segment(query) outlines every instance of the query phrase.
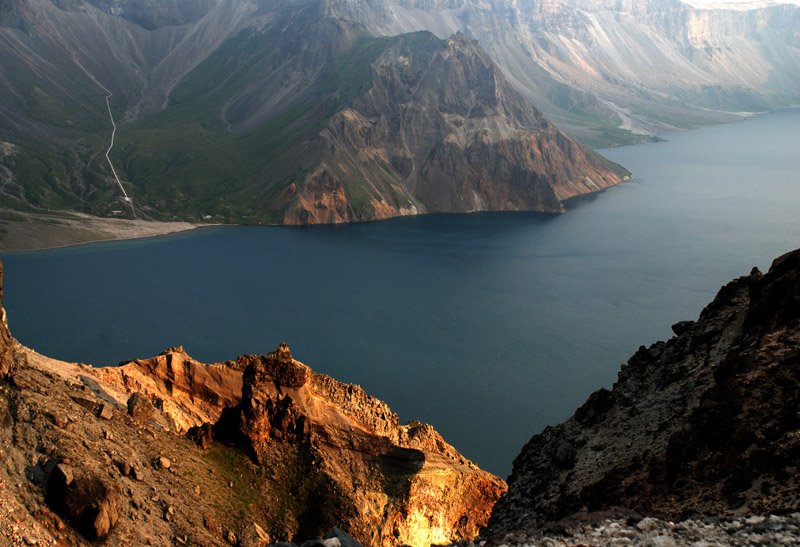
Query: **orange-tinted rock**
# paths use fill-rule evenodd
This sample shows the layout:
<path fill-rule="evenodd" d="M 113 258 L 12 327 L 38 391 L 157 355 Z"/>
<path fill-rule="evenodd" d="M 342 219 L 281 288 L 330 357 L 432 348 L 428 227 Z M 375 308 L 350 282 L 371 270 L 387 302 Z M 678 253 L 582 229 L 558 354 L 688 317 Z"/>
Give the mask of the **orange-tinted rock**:
<path fill-rule="evenodd" d="M 10 333 L 7 324 L 6 312 L 2 306 L 3 276 L 2 264 L 0 262 L 0 380 L 4 379 L 10 372 L 15 361 L 15 353 L 14 348 L 15 342 Z"/>
<path fill-rule="evenodd" d="M 239 406 L 224 412 L 215 429 L 216 435 L 245 449 L 262 465 L 268 465 L 280 446 L 291 446 L 300 456 L 305 474 L 322 486 L 311 503 L 318 502 L 326 507 L 315 520 L 298 521 L 296 533 L 301 534 L 340 524 L 365 545 L 424 544 L 439 543 L 474 537 L 487 522 L 492 508 L 505 488 L 504 481 L 481 470 L 462 456 L 428 425 L 417 422 L 402 426 L 386 404 L 364 393 L 360 387 L 340 383 L 324 375 L 317 374 L 301 363 L 286 359 L 289 350 L 282 348 L 259 358 L 251 358 L 243 379 L 243 397 Z"/>
<path fill-rule="evenodd" d="M 207 365 L 193 360 L 182 347 L 168 349 L 154 358 L 131 361 L 118 367 L 94 369 L 93 373 L 105 382 L 119 389 L 131 392 L 138 392 L 146 396 L 169 417 L 178 429 L 184 431 L 207 422 L 215 422 L 224 408 L 237 405 L 241 397 L 241 370 L 234 365 L 218 364 Z"/>

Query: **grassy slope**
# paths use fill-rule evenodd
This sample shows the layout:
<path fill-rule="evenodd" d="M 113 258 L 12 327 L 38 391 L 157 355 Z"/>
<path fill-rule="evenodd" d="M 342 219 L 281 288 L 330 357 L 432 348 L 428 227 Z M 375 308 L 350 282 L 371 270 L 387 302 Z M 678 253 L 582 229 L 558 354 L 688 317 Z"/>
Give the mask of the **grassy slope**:
<path fill-rule="evenodd" d="M 332 115 L 371 86 L 371 64 L 391 39 L 360 36 L 351 50 L 336 57 L 334 63 L 323 70 L 321 78 L 310 92 L 297 97 L 265 124 L 245 134 L 238 134 L 227 130 L 219 109 L 222 104 L 251 85 L 257 85 L 264 74 L 253 69 L 280 54 L 279 43 L 271 33 L 262 34 L 245 31 L 225 42 L 223 46 L 187 76 L 171 95 L 168 109 L 126 130 L 119 137 L 122 171 L 133 184 L 137 202 L 153 206 L 152 216 L 162 219 L 178 216 L 184 219 L 199 220 L 208 215 L 221 222 L 280 222 L 283 212 L 270 210 L 269 205 L 279 193 L 303 172 L 303 159 L 298 149 L 300 144 L 317 134 Z"/>

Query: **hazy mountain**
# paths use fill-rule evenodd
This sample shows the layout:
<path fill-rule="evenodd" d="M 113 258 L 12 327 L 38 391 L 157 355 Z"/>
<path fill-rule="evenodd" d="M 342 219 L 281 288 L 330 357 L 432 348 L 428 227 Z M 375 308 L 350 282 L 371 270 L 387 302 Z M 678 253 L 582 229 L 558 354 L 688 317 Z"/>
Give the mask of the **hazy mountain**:
<path fill-rule="evenodd" d="M 548 0 L 529 2 L 514 0 L 434 0 L 424 1 L 344 0 L 335 4 L 336 11 L 361 21 L 373 33 L 392 34 L 426 28 L 443 38 L 458 30 L 478 40 L 515 85 L 557 124 L 600 145 L 632 138 L 614 127 L 645 133 L 729 121 L 736 118 L 724 112 L 760 111 L 787 106 L 800 101 L 800 8 L 792 5 L 773 5 L 758 9 L 696 9 L 677 0 Z"/>
<path fill-rule="evenodd" d="M 5 203 L 107 211 L 124 207 L 102 156 L 110 132 L 105 96 L 122 124 L 112 156 L 139 209 L 151 217 L 209 218 L 229 222 L 342 222 L 433 211 L 456 212 L 479 210 L 561 210 L 560 200 L 615 184 L 625 174 L 567 139 L 511 87 L 476 43 L 463 37 L 445 42 L 428 33 L 394 37 L 372 37 L 357 23 L 339 15 L 329 2 L 185 2 L 153 6 L 131 2 L 13 3 L 3 12 L 3 55 L 10 60 L 2 101 L 5 117 Z"/>
<path fill-rule="evenodd" d="M 278 2 L 274 0 L 10 0 L 0 5 L 0 206 L 76 209 L 103 215 L 127 208 L 104 157 L 111 133 L 105 96 L 120 127 L 111 156 L 139 211 L 150 217 L 255 222 L 342 221 L 420 212 L 495 209 L 559 210 L 561 199 L 616 183 L 621 178 L 547 124 L 526 98 L 561 127 L 595 145 L 640 139 L 627 130 L 645 132 L 734 120 L 733 111 L 770 109 L 799 101 L 800 74 L 800 8 L 785 5 L 753 10 L 699 10 L 675 0 L 542 2 L 442 0 L 327 0 Z M 447 41 L 459 31 L 465 39 Z"/>

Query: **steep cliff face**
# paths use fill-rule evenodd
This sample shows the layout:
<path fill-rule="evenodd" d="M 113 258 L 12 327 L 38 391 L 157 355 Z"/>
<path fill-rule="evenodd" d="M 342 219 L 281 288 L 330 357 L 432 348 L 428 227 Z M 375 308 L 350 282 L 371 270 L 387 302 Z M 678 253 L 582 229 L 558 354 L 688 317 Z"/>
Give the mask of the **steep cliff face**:
<path fill-rule="evenodd" d="M 215 437 L 246 449 L 259 464 L 268 468 L 288 449 L 313 492 L 298 493 L 299 500 L 307 504 L 302 514 L 297 513 L 294 534 L 309 535 L 346 521 L 349 533 L 366 545 L 424 545 L 474 537 L 488 520 L 491 508 L 505 489 L 503 481 L 480 470 L 449 445 L 429 426 L 415 422 L 402 426 L 386 404 L 367 395 L 358 386 L 346 385 L 319 374 L 293 359 L 287 347 L 283 345 L 267 356 L 248 358 L 249 363 L 245 369 L 241 404 L 225 412 L 214 428 Z"/>
<path fill-rule="evenodd" d="M 697 515 L 754 514 L 798 511 L 800 486 L 795 466 L 800 450 L 800 418 L 798 414 L 800 375 L 800 249 L 775 260 L 767 275 L 755 271 L 724 286 L 696 321 L 684 321 L 673 326 L 676 337 L 639 350 L 622 369 L 612 390 L 597 390 L 568 421 L 531 438 L 515 461 L 508 492 L 494 510 L 489 529 L 496 532 L 527 527 L 562 518 L 582 509 L 591 511 L 619 505 L 647 514 L 676 518 Z"/>
<path fill-rule="evenodd" d="M 324 148 L 319 168 L 307 178 L 287 212 L 283 222 L 291 224 L 361 220 L 427 212 L 468 212 L 488 210 L 530 210 L 555 212 L 563 210 L 561 201 L 576 195 L 600 190 L 622 181 L 622 170 L 614 170 L 563 134 L 506 82 L 504 76 L 475 42 L 458 33 L 444 42 L 427 33 L 419 33 L 394 39 L 372 65 L 372 87 L 349 106 L 332 117 L 315 144 Z"/>

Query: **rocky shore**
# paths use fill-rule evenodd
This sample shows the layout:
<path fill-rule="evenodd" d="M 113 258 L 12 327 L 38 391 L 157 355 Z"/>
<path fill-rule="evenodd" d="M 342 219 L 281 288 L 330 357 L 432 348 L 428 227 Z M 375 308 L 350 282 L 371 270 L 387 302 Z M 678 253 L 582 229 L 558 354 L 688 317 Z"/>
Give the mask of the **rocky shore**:
<path fill-rule="evenodd" d="M 694 520 L 672 521 L 648 517 L 623 509 L 615 508 L 610 510 L 589 514 L 580 514 L 535 530 L 514 532 L 453 544 L 462 547 L 535 547 L 575 547 L 584 546 L 607 547 L 615 546 L 674 547 L 689 545 L 699 547 L 771 545 L 800 545 L 800 513 L 785 515 L 753 516 L 722 520 L 715 517 Z"/>

